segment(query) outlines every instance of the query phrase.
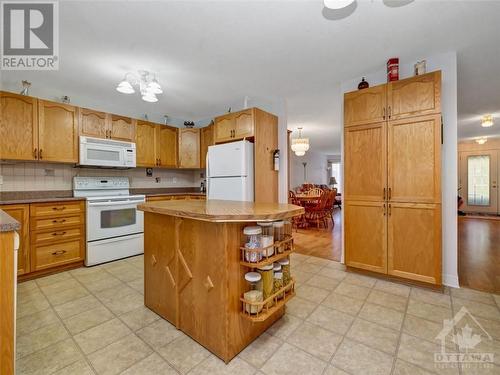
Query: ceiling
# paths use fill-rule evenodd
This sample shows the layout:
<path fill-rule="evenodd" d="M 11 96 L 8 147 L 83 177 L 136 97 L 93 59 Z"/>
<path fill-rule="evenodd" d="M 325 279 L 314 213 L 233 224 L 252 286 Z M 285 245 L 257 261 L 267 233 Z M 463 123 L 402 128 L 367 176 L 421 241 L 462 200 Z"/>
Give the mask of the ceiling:
<path fill-rule="evenodd" d="M 339 83 L 383 68 L 388 57 L 399 56 L 401 61 L 415 61 L 420 57 L 451 51 L 458 52 L 459 138 L 472 137 L 488 132 L 500 133 L 500 22 L 500 2 L 466 1 L 415 1 L 401 7 L 389 7 L 381 1 L 358 1 L 352 14 L 344 18 L 327 16 L 320 0 L 305 1 L 165 1 L 161 2 L 75 1 L 60 1 L 60 70 L 47 72 L 2 71 L 2 88 L 19 91 L 21 78 L 32 81 L 31 95 L 53 98 L 69 95 L 73 103 L 135 116 L 147 113 L 150 119 L 160 121 L 164 114 L 186 120 L 206 119 L 226 111 L 228 104 L 248 96 L 287 99 L 289 129 L 303 126 L 305 135 L 310 137 L 312 149 L 331 154 L 340 151 L 340 125 L 336 119 L 340 106 L 338 94 Z M 127 96 L 114 91 L 125 72 L 140 69 L 158 72 L 164 93 L 155 104 L 143 102 L 138 94 Z M 495 113 L 498 125 L 486 130 L 479 127 L 479 116 L 485 113 Z"/>

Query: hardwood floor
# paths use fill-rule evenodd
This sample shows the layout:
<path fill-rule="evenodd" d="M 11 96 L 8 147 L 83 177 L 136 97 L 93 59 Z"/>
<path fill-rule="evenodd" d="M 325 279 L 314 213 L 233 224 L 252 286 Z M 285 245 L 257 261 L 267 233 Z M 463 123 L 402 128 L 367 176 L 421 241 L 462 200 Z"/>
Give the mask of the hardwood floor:
<path fill-rule="evenodd" d="M 318 229 L 314 228 L 308 229 L 303 229 L 299 228 L 297 233 L 294 229 L 294 236 L 295 252 L 303 254 L 338 261 L 341 259 L 341 245 L 342 237 L 341 210 L 337 208 L 334 213 L 334 218 L 335 224 L 332 230 L 331 223 L 328 229 L 322 228 Z"/>
<path fill-rule="evenodd" d="M 474 289 L 496 293 L 500 293 L 500 220 L 479 218 L 459 217 L 458 224 L 459 271 L 459 278 L 460 286 L 468 287 Z"/>

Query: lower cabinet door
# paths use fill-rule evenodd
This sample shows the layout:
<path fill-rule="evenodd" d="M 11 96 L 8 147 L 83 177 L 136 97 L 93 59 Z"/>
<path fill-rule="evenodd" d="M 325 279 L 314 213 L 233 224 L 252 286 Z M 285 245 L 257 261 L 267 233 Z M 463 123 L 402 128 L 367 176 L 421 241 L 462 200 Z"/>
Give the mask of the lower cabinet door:
<path fill-rule="evenodd" d="M 345 209 L 345 257 L 346 265 L 351 267 L 358 268 L 380 273 L 387 273 L 387 253 L 386 206 L 385 202 L 348 201 L 344 203 Z"/>
<path fill-rule="evenodd" d="M 388 273 L 391 275 L 437 285 L 441 285 L 441 204 L 393 203 L 389 203 L 387 211 L 388 223 Z"/>
<path fill-rule="evenodd" d="M 81 261 L 83 260 L 83 240 L 78 239 L 71 241 L 54 243 L 50 244 L 38 245 L 32 243 L 34 257 L 33 262 L 34 266 L 32 271 L 37 271 Z"/>

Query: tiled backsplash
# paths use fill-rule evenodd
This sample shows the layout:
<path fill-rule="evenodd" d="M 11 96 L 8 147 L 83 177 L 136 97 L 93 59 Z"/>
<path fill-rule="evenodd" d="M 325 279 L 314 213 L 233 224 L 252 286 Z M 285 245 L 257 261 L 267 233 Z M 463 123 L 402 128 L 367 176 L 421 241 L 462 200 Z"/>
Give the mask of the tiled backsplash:
<path fill-rule="evenodd" d="M 129 177 L 132 188 L 154 188 L 177 187 L 199 187 L 202 180 L 200 177 L 201 170 L 175 170 L 153 169 L 153 177 L 146 177 L 146 168 L 138 168 L 126 170 L 106 169 L 96 169 L 75 167 L 71 165 L 61 164 L 18 162 L 4 162 L 0 164 L 0 192 L 15 191 L 58 190 L 72 190 L 72 178 L 75 176 L 124 176 Z"/>

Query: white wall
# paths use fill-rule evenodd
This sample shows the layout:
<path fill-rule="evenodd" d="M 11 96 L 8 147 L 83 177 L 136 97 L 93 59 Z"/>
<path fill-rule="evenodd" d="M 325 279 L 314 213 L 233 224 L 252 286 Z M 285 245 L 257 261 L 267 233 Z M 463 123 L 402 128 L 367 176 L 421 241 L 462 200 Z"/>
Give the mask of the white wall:
<path fill-rule="evenodd" d="M 327 155 L 317 152 L 309 150 L 304 156 L 296 156 L 292 151 L 291 162 L 291 188 L 293 189 L 299 186 L 305 182 L 316 184 L 327 184 L 327 166 L 328 168 L 327 160 L 328 162 Z M 306 181 L 304 181 L 304 169 L 303 162 L 307 162 L 306 169 Z"/>
<path fill-rule="evenodd" d="M 448 52 L 432 56 L 419 58 L 427 60 L 427 72 L 442 70 L 442 85 L 441 102 L 444 127 L 443 137 L 444 141 L 442 148 L 442 239 L 443 283 L 449 286 L 458 287 L 457 214 L 457 207 L 456 203 L 458 174 L 457 167 L 457 59 L 456 52 Z M 379 71 L 363 75 L 372 87 L 386 82 L 386 72 L 385 68 Z M 413 67 L 414 61 L 407 63 L 400 63 L 400 78 L 405 78 L 413 76 Z M 341 83 L 341 93 L 356 90 L 361 77 Z M 343 106 L 338 116 L 343 124 Z"/>

